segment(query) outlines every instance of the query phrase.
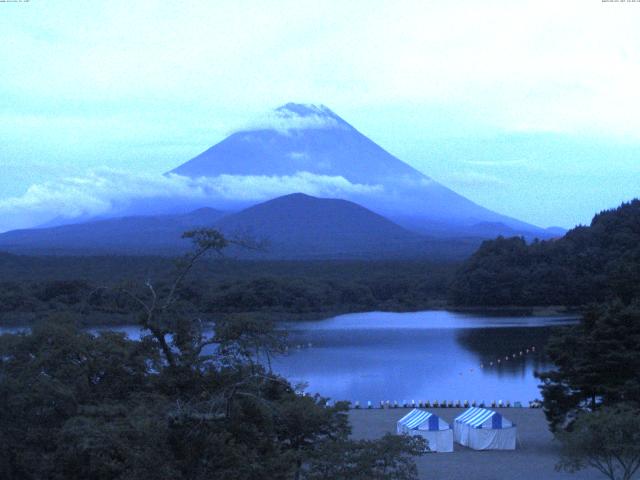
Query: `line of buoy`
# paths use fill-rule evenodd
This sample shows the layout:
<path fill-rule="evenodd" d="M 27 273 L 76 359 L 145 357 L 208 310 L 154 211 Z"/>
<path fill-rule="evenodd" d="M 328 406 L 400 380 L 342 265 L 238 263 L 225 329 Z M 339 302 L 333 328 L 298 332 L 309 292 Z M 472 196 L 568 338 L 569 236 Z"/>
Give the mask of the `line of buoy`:
<path fill-rule="evenodd" d="M 283 350 L 285 355 L 290 353 L 290 351 L 295 350 L 300 350 L 304 348 L 312 348 L 313 344 L 310 342 L 306 343 L 308 344 L 302 344 L 284 345 Z"/>
<path fill-rule="evenodd" d="M 498 400 L 494 400 L 487 403 L 483 401 L 479 402 L 475 401 L 470 402 L 466 400 L 463 402 L 459 401 L 450 401 L 444 400 L 441 402 L 437 400 L 433 401 L 424 401 L 414 402 L 416 400 L 399 402 L 396 400 L 392 401 L 388 400 L 380 400 L 378 409 L 418 408 L 463 408 L 478 407 L 483 408 L 487 407 L 494 408 L 524 408 L 522 403 L 518 401 L 514 402 Z M 528 401 L 528 408 L 542 408 L 542 403 L 538 400 Z M 352 409 L 362 409 L 359 401 L 349 402 Z M 367 401 L 367 409 L 374 409 L 372 401 Z"/>
<path fill-rule="evenodd" d="M 505 363 L 511 359 L 515 359 L 522 356 L 530 353 L 534 353 L 536 350 L 536 346 L 532 346 L 529 348 L 524 349 L 526 350 L 521 350 L 517 353 L 513 353 L 510 355 L 505 355 L 504 359 L 501 357 L 497 358 L 495 362 L 493 361 L 489 361 L 488 365 L 483 362 L 479 365 L 479 369 L 485 369 L 491 367 L 499 365 L 504 361 Z M 474 371 L 471 368 L 470 371 Z"/>

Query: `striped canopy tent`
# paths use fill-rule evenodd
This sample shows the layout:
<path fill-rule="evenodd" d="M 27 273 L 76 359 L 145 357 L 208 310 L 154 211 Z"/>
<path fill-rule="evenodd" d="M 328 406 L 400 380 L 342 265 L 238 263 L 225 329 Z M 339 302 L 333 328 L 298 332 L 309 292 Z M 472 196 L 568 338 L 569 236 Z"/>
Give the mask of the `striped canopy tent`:
<path fill-rule="evenodd" d="M 431 412 L 419 409 L 414 409 L 397 421 L 397 434 L 417 435 L 421 436 L 427 440 L 428 444 L 427 450 L 437 452 L 453 452 L 453 432 L 449 424 Z"/>
<path fill-rule="evenodd" d="M 467 410 L 454 420 L 454 437 L 456 442 L 473 449 L 480 450 L 514 450 L 516 446 L 516 426 L 510 421 L 497 412 L 492 410 L 474 407 Z"/>

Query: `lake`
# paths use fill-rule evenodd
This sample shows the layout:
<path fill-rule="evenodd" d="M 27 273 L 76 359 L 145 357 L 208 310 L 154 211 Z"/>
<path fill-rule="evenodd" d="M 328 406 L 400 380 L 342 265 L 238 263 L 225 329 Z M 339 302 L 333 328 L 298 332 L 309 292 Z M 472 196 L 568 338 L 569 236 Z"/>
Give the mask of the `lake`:
<path fill-rule="evenodd" d="M 407 313 L 372 312 L 343 315 L 316 322 L 288 323 L 290 349 L 289 354 L 274 361 L 273 368 L 293 382 L 304 381 L 308 383 L 308 390 L 336 399 L 358 401 L 364 406 L 369 399 L 376 406 L 380 400 L 412 401 L 459 400 L 527 402 L 541 397 L 534 371 L 550 368 L 541 352 L 554 328 L 577 322 L 577 317 L 503 317 L 436 311 Z"/>
<path fill-rule="evenodd" d="M 550 368 L 542 353 L 545 345 L 554 328 L 577 322 L 577 317 L 538 316 L 532 317 L 497 316 L 436 311 L 404 313 L 373 312 L 342 315 L 318 321 L 281 323 L 278 327 L 288 331 L 288 353 L 273 360 L 273 369 L 294 383 L 306 382 L 310 393 L 320 393 L 335 400 L 359 401 L 362 405 L 371 400 L 376 406 L 381 401 L 486 401 L 500 400 L 525 403 L 541 397 L 534 371 Z M 116 327 L 132 338 L 140 337 L 136 326 Z M 0 328 L 0 333 L 17 330 Z"/>

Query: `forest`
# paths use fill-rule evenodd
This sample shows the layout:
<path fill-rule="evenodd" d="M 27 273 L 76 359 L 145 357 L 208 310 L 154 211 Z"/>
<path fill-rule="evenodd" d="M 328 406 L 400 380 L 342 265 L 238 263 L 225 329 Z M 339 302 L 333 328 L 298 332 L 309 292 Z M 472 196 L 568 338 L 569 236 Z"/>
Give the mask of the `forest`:
<path fill-rule="evenodd" d="M 413 310 L 440 307 L 446 302 L 447 289 L 457 265 L 422 261 L 252 261 L 229 259 L 208 258 L 197 264 L 179 292 L 181 301 L 185 307 L 209 316 L 243 313 L 250 313 L 273 319 L 305 319 L 320 318 L 340 313 L 370 310 Z M 30 323 L 39 318 L 62 312 L 75 318 L 83 325 L 131 323 L 131 299 L 120 294 L 122 287 L 140 285 L 150 280 L 161 290 L 166 287 L 175 266 L 175 260 L 158 257 L 33 257 L 4 254 L 0 256 L 0 319 L 5 325 Z"/>
<path fill-rule="evenodd" d="M 217 319 L 214 333 L 205 334 L 198 318 L 184 302 L 183 282 L 207 252 L 221 252 L 231 243 L 213 229 L 184 233 L 193 240 L 194 250 L 179 261 L 163 288 L 149 281 L 137 289 L 135 284 L 110 288 L 131 301 L 120 306 L 131 313 L 144 334 L 140 341 L 130 340 L 123 334 L 110 331 L 94 334 L 82 329 L 68 314 L 60 313 L 34 325 L 28 332 L 0 335 L 0 477 L 9 480 L 38 479 L 83 479 L 123 480 L 144 478 L 192 480 L 218 478 L 243 480 L 276 479 L 381 479 L 412 480 L 418 478 L 414 457 L 423 454 L 426 446 L 424 439 L 387 435 L 377 440 L 351 440 L 347 414 L 348 404 L 306 394 L 272 371 L 264 359 L 284 350 L 283 334 L 272 329 L 271 323 L 241 316 Z M 87 285 L 74 281 L 36 290 L 41 299 L 58 298 L 73 305 Z"/>
<path fill-rule="evenodd" d="M 229 242 L 215 230 L 188 232 L 195 249 L 180 260 L 155 257 L 26 257 L 4 254 L 0 257 L 0 313 L 3 325 L 30 323 L 30 332 L 0 336 L 0 468 L 2 478 L 102 479 L 175 478 L 301 479 L 416 479 L 415 457 L 426 448 L 416 437 L 385 436 L 377 440 L 351 440 L 346 404 L 304 394 L 269 368 L 261 358 L 281 353 L 284 343 L 272 320 L 288 318 L 301 319 L 366 309 L 422 309 L 455 305 L 470 306 L 559 305 L 580 307 L 585 313 L 581 321 L 554 334 L 546 352 L 556 368 L 539 373 L 545 416 L 562 446 L 559 468 L 574 472 L 591 465 L 610 478 L 630 478 L 640 467 L 638 439 L 640 309 L 640 200 L 597 214 L 589 227 L 578 227 L 559 240 L 527 243 L 519 237 L 486 242 L 465 264 L 397 261 L 251 262 L 204 255 L 224 252 Z M 138 323 L 145 334 L 139 342 L 110 330 L 93 336 L 83 326 L 112 323 Z M 217 320 L 214 334 L 203 333 L 203 313 Z"/>
<path fill-rule="evenodd" d="M 521 237 L 501 238 L 484 242 L 476 253 L 462 265 L 455 275 L 449 289 L 449 300 L 452 305 L 504 306 L 513 305 L 549 305 L 582 306 L 618 298 L 627 303 L 640 294 L 640 200 L 636 199 L 615 209 L 604 211 L 596 215 L 589 226 L 578 226 L 559 239 L 528 243 Z"/>
<path fill-rule="evenodd" d="M 640 407 L 640 352 L 638 348 L 640 340 L 640 199 L 595 215 L 589 226 L 579 226 L 558 239 L 528 243 L 522 238 L 500 238 L 484 242 L 477 252 L 458 269 L 449 288 L 449 302 L 454 305 L 478 305 L 500 307 L 515 305 L 559 305 L 577 307 L 583 314 L 578 324 L 556 331 L 545 351 L 554 368 L 536 373 L 539 379 L 544 411 L 550 428 L 562 446 L 558 469 L 576 472 L 592 467 L 609 479 L 631 479 L 640 468 L 640 424 L 638 412 Z"/>
<path fill-rule="evenodd" d="M 433 308 L 565 306 L 579 308 L 617 298 L 627 303 L 640 294 L 640 200 L 634 200 L 617 208 L 597 214 L 589 226 L 578 226 L 559 239 L 528 242 L 520 237 L 500 238 L 484 242 L 475 254 L 462 264 L 421 260 L 250 261 L 224 257 L 201 259 L 178 293 L 184 307 L 208 316 L 250 313 L 268 319 L 312 319 L 356 311 L 386 310 L 403 311 Z M 177 261 L 168 257 L 72 256 L 34 257 L 0 253 L 0 320 L 5 325 L 25 324 L 63 311 L 83 325 L 131 323 L 131 299 L 121 295 L 122 288 L 152 281 L 160 291 L 165 288 Z"/>

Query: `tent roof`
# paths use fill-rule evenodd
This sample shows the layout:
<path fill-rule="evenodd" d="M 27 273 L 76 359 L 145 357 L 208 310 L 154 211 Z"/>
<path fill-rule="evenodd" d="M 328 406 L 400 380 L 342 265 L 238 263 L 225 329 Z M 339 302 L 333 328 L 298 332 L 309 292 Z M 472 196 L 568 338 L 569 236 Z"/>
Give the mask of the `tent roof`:
<path fill-rule="evenodd" d="M 423 425 L 428 423 L 431 417 L 437 420 L 439 420 L 438 416 L 430 412 L 423 410 L 417 409 L 413 409 L 407 414 L 398 421 L 398 423 L 410 429 L 418 428 Z"/>
<path fill-rule="evenodd" d="M 502 416 L 497 412 L 482 408 L 474 407 L 467 410 L 459 416 L 455 418 L 455 421 L 461 423 L 469 425 L 472 427 L 477 428 L 484 424 L 488 420 L 497 415 Z"/>

